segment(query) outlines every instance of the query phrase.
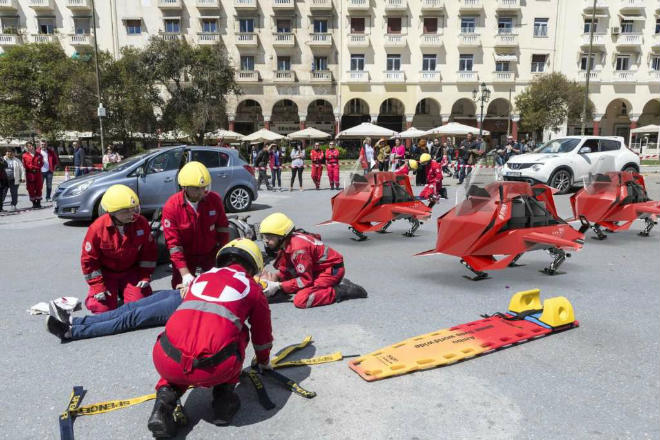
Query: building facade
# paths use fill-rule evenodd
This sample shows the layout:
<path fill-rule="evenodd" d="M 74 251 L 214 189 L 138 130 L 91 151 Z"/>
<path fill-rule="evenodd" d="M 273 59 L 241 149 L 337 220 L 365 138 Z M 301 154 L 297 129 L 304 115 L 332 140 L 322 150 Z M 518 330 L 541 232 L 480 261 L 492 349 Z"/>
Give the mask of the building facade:
<path fill-rule="evenodd" d="M 92 0 L 0 0 L 0 49 L 26 42 L 59 41 L 72 57 L 92 50 L 95 33 L 99 47 L 118 57 L 123 46 L 145 46 L 152 35 L 175 39 L 184 38 L 192 44 L 221 44 L 233 62 L 243 94 L 229 102 L 229 128 L 245 133 L 264 127 L 285 134 L 307 125 L 331 132 L 368 120 L 399 131 L 411 126 L 426 129 L 452 121 L 484 126 L 498 140 L 508 133 L 517 136 L 519 118 L 511 104 L 535 76 L 548 72 L 563 72 L 568 78 L 585 82 L 587 63 L 591 63 L 590 97 L 595 107 L 594 119 L 588 123 L 589 133 L 627 136 L 631 127 L 660 122 L 660 0 L 363 0 L 96 0 L 96 32 L 92 28 Z M 472 91 L 484 82 L 493 93 L 483 109 L 472 98 Z M 579 121 L 570 121 L 563 130 L 571 134 L 580 129 Z M 594 30 L 591 61 L 587 59 L 591 26 Z"/>

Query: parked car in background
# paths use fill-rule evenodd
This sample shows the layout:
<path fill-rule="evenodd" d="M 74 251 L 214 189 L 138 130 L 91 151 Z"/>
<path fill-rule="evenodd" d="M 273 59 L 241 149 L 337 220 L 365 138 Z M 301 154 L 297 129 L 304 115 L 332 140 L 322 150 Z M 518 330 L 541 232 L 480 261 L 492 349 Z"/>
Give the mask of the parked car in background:
<path fill-rule="evenodd" d="M 532 152 L 511 157 L 501 170 L 503 179 L 513 181 L 526 181 L 533 184 L 542 183 L 555 188 L 561 193 L 565 193 L 575 186 L 582 186 L 584 178 L 588 176 L 592 166 L 596 164 L 600 158 L 606 155 L 614 157 L 614 167 L 611 171 L 640 171 L 640 161 L 639 156 L 627 148 L 623 137 L 605 136 L 568 136 L 549 141 Z"/>
<path fill-rule="evenodd" d="M 106 171 L 90 174 L 66 181 L 59 185 L 53 197 L 56 216 L 63 218 L 89 220 L 100 215 L 100 199 L 109 186 L 116 184 L 124 184 L 135 190 L 139 197 L 143 214 L 149 216 L 162 207 L 168 198 L 178 190 L 177 175 L 181 167 L 189 161 L 200 161 L 208 167 L 212 177 L 212 190 L 220 194 L 224 201 L 227 212 L 239 212 L 247 210 L 258 195 L 254 171 L 239 155 L 237 151 L 230 148 L 197 146 L 177 146 L 150 150 L 146 153 L 128 158 Z"/>

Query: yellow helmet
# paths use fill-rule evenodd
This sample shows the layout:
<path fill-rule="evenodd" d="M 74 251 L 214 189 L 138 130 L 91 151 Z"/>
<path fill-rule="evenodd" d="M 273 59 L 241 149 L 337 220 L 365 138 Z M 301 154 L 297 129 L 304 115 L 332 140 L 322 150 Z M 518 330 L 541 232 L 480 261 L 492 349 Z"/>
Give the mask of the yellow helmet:
<path fill-rule="evenodd" d="M 413 170 L 417 170 L 418 168 L 418 162 L 416 160 L 412 159 L 411 158 L 408 162 L 411 169 Z"/>
<path fill-rule="evenodd" d="M 431 155 L 428 153 L 423 153 L 420 157 L 420 163 L 425 163 L 430 161 L 431 159 Z"/>
<path fill-rule="evenodd" d="M 268 216 L 261 222 L 260 227 L 260 234 L 271 234 L 281 236 L 286 236 L 293 230 L 295 226 L 292 220 L 283 213 L 275 213 Z"/>
<path fill-rule="evenodd" d="M 200 162 L 196 161 L 191 161 L 182 167 L 178 175 L 178 184 L 182 187 L 208 187 L 211 183 L 211 176 L 206 166 Z"/>
<path fill-rule="evenodd" d="M 120 184 L 115 184 L 108 188 L 101 199 L 101 206 L 105 212 L 112 213 L 123 209 L 139 207 L 140 202 L 136 193 L 130 187 Z"/>
<path fill-rule="evenodd" d="M 216 255 L 216 265 L 220 267 L 225 265 L 228 258 L 232 256 L 237 257 L 246 263 L 249 267 L 245 268 L 251 271 L 253 275 L 259 274 L 264 267 L 263 256 L 257 244 L 252 240 L 244 238 L 239 238 L 231 241 L 221 248 Z"/>

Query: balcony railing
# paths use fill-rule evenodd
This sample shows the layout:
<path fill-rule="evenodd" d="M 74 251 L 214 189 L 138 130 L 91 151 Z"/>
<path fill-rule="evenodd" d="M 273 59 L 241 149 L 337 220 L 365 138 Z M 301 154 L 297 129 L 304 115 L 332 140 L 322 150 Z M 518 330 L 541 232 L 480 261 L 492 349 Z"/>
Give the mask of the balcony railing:
<path fill-rule="evenodd" d="M 273 34 L 273 47 L 287 47 L 287 48 L 295 46 L 295 38 L 293 33 L 287 33 L 279 32 Z"/>
<path fill-rule="evenodd" d="M 273 10 L 285 10 L 294 9 L 295 5 L 294 0 L 272 0 L 272 6 Z"/>
<path fill-rule="evenodd" d="M 182 9 L 182 0 L 157 0 L 158 2 L 158 7 L 161 9 Z"/>
<path fill-rule="evenodd" d="M 483 8 L 483 1 L 481 0 L 458 0 L 460 1 L 459 8 L 461 10 L 479 10 Z"/>
<path fill-rule="evenodd" d="M 277 82 L 294 82 L 295 80 L 295 74 L 293 71 L 289 70 L 277 70 L 275 71 L 274 72 L 274 81 Z"/>
<path fill-rule="evenodd" d="M 367 71 L 361 71 L 350 71 L 346 72 L 346 81 L 352 83 L 367 83 L 369 80 L 369 75 Z"/>
<path fill-rule="evenodd" d="M 593 46 L 604 46 L 607 41 L 608 34 L 598 33 L 593 33 Z M 582 36 L 581 46 L 588 47 L 590 43 L 590 34 L 585 32 Z"/>
<path fill-rule="evenodd" d="M 243 47 L 257 47 L 257 37 L 256 33 L 252 32 L 236 32 L 235 45 Z"/>
<path fill-rule="evenodd" d="M 384 47 L 406 47 L 406 36 L 401 34 L 385 34 L 384 39 Z"/>
<path fill-rule="evenodd" d="M 333 7 L 332 0 L 311 0 L 308 2 L 311 10 L 331 10 Z"/>
<path fill-rule="evenodd" d="M 203 45 L 211 45 L 215 44 L 220 41 L 220 34 L 216 32 L 202 32 L 197 34 L 197 40 L 198 44 Z"/>
<path fill-rule="evenodd" d="M 621 10 L 642 9 L 644 9 L 646 5 L 649 2 L 646 0 L 620 0 L 619 6 Z"/>
<path fill-rule="evenodd" d="M 399 11 L 406 10 L 407 8 L 407 0 L 385 0 L 385 10 L 388 11 Z"/>
<path fill-rule="evenodd" d="M 257 9 L 257 0 L 234 0 L 234 7 L 235 9 L 244 10 L 250 10 Z"/>
<path fill-rule="evenodd" d="M 311 72 L 310 73 L 310 78 L 311 82 L 318 83 L 331 83 L 332 81 L 332 72 L 329 70 L 316 70 Z"/>
<path fill-rule="evenodd" d="M 72 34 L 69 38 L 69 43 L 73 46 L 89 46 L 93 45 L 93 36 L 89 34 Z"/>
<path fill-rule="evenodd" d="M 659 34 L 655 34 L 651 43 L 651 47 L 656 50 L 660 49 L 660 32 Z"/>
<path fill-rule="evenodd" d="M 608 8 L 608 4 L 607 4 L 606 0 L 597 0 L 596 4 L 596 8 L 599 9 Z M 593 7 L 594 1 L 592 0 L 583 0 L 584 4 L 584 10 L 591 10 Z"/>
<path fill-rule="evenodd" d="M 240 70 L 236 72 L 236 81 L 239 82 L 258 82 L 259 80 L 259 75 L 258 71 L 250 70 Z"/>
<path fill-rule="evenodd" d="M 590 83 L 599 83 L 601 80 L 601 72 L 599 71 L 590 71 L 589 74 L 589 79 Z M 587 71 L 581 71 L 578 76 L 580 82 L 586 82 L 587 75 Z"/>
<path fill-rule="evenodd" d="M 423 34 L 420 39 L 420 43 L 419 43 L 421 47 L 441 47 L 443 43 L 442 35 L 436 34 Z"/>
<path fill-rule="evenodd" d="M 10 10 L 14 11 L 17 9 L 17 5 L 16 0 L 0 0 L 0 10 Z"/>
<path fill-rule="evenodd" d="M 168 32 L 164 32 L 160 34 L 163 40 L 168 41 L 174 41 L 179 40 L 183 38 L 183 35 L 180 33 Z"/>
<path fill-rule="evenodd" d="M 641 46 L 643 42 L 643 37 L 641 33 L 621 33 L 618 37 L 616 42 L 617 46 Z"/>
<path fill-rule="evenodd" d="M 633 71 L 615 71 L 614 74 L 614 78 L 613 78 L 615 82 L 634 82 L 635 80 L 635 72 Z"/>
<path fill-rule="evenodd" d="M 510 83 L 515 81 L 515 73 L 511 71 L 494 71 L 492 77 L 492 82 L 497 83 Z"/>
<path fill-rule="evenodd" d="M 649 81 L 655 83 L 656 83 L 660 82 L 660 70 L 656 71 L 650 71 L 649 74 Z"/>
<path fill-rule="evenodd" d="M 509 11 L 513 10 L 517 10 L 521 8 L 521 4 L 520 0 L 497 0 L 497 10 L 504 11 L 509 10 Z"/>
<path fill-rule="evenodd" d="M 405 75 L 403 71 L 384 71 L 383 73 L 384 81 L 390 83 L 401 83 L 405 82 Z"/>
<path fill-rule="evenodd" d="M 220 7 L 220 0 L 196 0 L 196 4 L 197 8 L 201 9 L 208 8 L 216 9 Z"/>
<path fill-rule="evenodd" d="M 507 47 L 518 46 L 519 43 L 518 34 L 510 33 L 499 33 L 495 35 L 495 47 Z"/>
<path fill-rule="evenodd" d="M 349 34 L 347 43 L 349 47 L 368 47 L 369 45 L 369 36 L 365 34 Z"/>
<path fill-rule="evenodd" d="M 457 82 L 463 83 L 467 83 L 478 82 L 478 77 L 477 72 L 473 71 L 458 71 L 457 74 Z"/>
<path fill-rule="evenodd" d="M 309 45 L 315 47 L 332 47 L 332 35 L 329 33 L 311 33 L 310 38 Z"/>
<path fill-rule="evenodd" d="M 20 44 L 22 40 L 20 36 L 19 35 L 11 34 L 0 34 L 0 46 L 14 46 Z"/>
<path fill-rule="evenodd" d="M 36 43 L 48 43 L 57 42 L 58 40 L 55 34 L 32 34 L 31 37 L 31 42 Z"/>
<path fill-rule="evenodd" d="M 475 47 L 481 45 L 481 39 L 480 34 L 476 33 L 460 33 L 459 36 L 458 45 L 465 47 Z"/>
<path fill-rule="evenodd" d="M 425 83 L 440 83 L 441 81 L 441 72 L 437 71 L 420 71 L 419 74 L 419 81 Z"/>
<path fill-rule="evenodd" d="M 349 11 L 368 10 L 370 7 L 370 0 L 348 0 L 348 4 L 347 6 Z"/>
<path fill-rule="evenodd" d="M 53 0 L 28 0 L 28 6 L 34 9 L 54 9 L 54 4 Z"/>
<path fill-rule="evenodd" d="M 421 8 L 424 12 L 428 11 L 429 12 L 442 10 L 444 6 L 444 0 L 422 0 L 421 4 Z"/>
<path fill-rule="evenodd" d="M 72 10 L 87 10 L 91 9 L 91 1 L 89 0 L 66 0 L 65 5 L 66 3 L 66 7 Z"/>

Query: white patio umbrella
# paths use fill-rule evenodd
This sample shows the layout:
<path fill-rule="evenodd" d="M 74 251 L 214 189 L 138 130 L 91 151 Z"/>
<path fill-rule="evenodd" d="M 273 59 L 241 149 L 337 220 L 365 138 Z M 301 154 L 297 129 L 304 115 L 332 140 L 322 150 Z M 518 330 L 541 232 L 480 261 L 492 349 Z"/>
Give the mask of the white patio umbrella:
<path fill-rule="evenodd" d="M 245 135 L 229 130 L 219 129 L 212 132 L 205 133 L 205 137 L 211 139 L 223 139 L 227 141 L 239 141 L 243 139 Z"/>
<path fill-rule="evenodd" d="M 297 131 L 291 133 L 287 135 L 287 138 L 293 140 L 306 140 L 310 141 L 313 139 L 326 139 L 331 138 L 331 135 L 327 133 L 312 127 L 307 127 L 307 128 Z"/>
<path fill-rule="evenodd" d="M 642 134 L 653 134 L 657 133 L 658 137 L 658 141 L 657 144 L 660 145 L 660 125 L 652 124 L 640 127 L 630 130 L 628 146 L 632 148 L 632 136 Z"/>
<path fill-rule="evenodd" d="M 337 138 L 352 138 L 375 137 L 389 137 L 396 136 L 398 132 L 373 124 L 366 122 L 364 122 L 356 126 L 342 131 L 337 136 Z"/>
<path fill-rule="evenodd" d="M 264 128 L 257 131 L 246 136 L 244 136 L 242 140 L 246 142 L 254 143 L 269 142 L 279 140 L 284 138 L 284 136 Z"/>
<path fill-rule="evenodd" d="M 426 132 L 423 130 L 418 129 L 414 127 L 412 127 L 398 134 L 398 136 L 399 137 L 405 139 L 419 138 L 420 137 L 425 136 Z M 397 136 L 393 136 L 393 137 L 397 137 Z"/>
<path fill-rule="evenodd" d="M 439 135 L 460 136 L 464 136 L 471 132 L 474 136 L 479 134 L 479 128 L 466 125 L 454 122 L 452 122 L 445 125 L 439 126 L 425 132 L 425 135 Z M 488 135 L 491 133 L 486 130 L 482 130 L 482 135 Z"/>

